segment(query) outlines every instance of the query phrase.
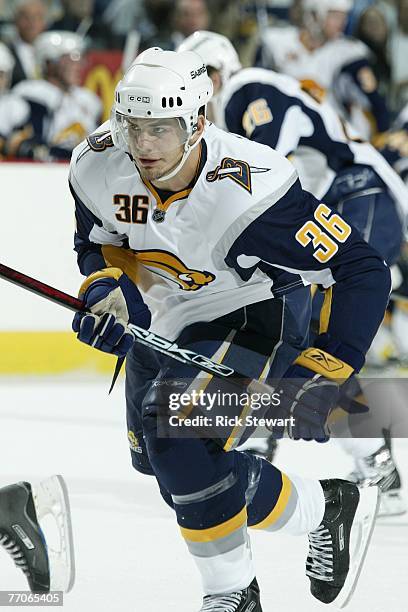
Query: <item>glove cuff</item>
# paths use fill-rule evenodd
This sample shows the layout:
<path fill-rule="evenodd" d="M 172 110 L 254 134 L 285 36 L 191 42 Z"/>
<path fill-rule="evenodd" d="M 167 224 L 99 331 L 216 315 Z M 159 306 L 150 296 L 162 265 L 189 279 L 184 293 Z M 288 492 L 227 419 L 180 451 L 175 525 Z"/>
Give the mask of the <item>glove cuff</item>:
<path fill-rule="evenodd" d="M 117 282 L 122 275 L 123 275 L 123 271 L 119 268 L 109 267 L 110 268 L 105 268 L 97 271 L 88 276 L 83 282 L 79 290 L 79 296 L 83 295 L 92 283 L 97 280 L 103 278 L 114 278 Z"/>
<path fill-rule="evenodd" d="M 354 370 L 351 366 L 330 354 L 318 348 L 310 348 L 303 350 L 293 363 L 299 366 L 304 367 L 329 379 L 348 379 L 353 374 Z"/>

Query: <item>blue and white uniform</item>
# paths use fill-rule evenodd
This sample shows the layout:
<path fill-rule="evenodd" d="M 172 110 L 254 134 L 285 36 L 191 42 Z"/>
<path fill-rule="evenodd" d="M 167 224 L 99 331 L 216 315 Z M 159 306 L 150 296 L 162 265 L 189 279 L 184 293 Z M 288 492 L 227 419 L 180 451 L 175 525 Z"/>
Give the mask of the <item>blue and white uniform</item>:
<path fill-rule="evenodd" d="M 357 138 L 349 126 L 343 122 L 327 102 L 320 103 L 303 90 L 301 84 L 291 77 L 259 68 L 243 69 L 231 78 L 223 89 L 220 98 L 220 123 L 230 131 L 270 146 L 291 159 L 298 171 L 302 187 L 340 211 L 391 264 L 399 254 L 402 232 L 408 210 L 408 192 L 402 181 L 373 146 Z"/>
<path fill-rule="evenodd" d="M 86 88 L 74 86 L 65 91 L 48 81 L 39 79 L 23 81 L 13 88 L 12 93 L 26 103 L 27 111 L 24 123 L 24 129 L 20 134 L 18 141 L 18 146 L 14 146 L 14 155 L 30 158 L 32 157 L 47 160 L 63 159 L 69 160 L 73 149 L 90 133 L 98 126 L 102 113 L 102 104 L 98 96 Z"/>
<path fill-rule="evenodd" d="M 380 256 L 340 216 L 302 189 L 294 166 L 270 147 L 225 132 L 207 124 L 201 144 L 201 154 L 195 177 L 189 187 L 178 193 L 164 193 L 140 177 L 129 155 L 113 145 L 108 123 L 75 149 L 71 163 L 70 184 L 75 201 L 77 226 L 75 244 L 80 270 L 86 276 L 110 266 L 119 268 L 136 282 L 153 315 L 151 329 L 201 354 L 241 371 L 246 376 L 263 380 L 269 376 L 281 376 L 303 348 L 293 311 L 286 312 L 285 303 L 295 291 L 308 291 L 308 283 L 319 283 L 333 292 L 331 314 L 315 345 L 330 353 L 335 364 L 358 371 L 383 316 L 390 288 L 390 272 Z M 284 528 L 291 533 L 305 533 L 319 525 L 324 509 L 324 498 L 319 482 L 290 478 L 264 460 L 228 448 L 229 438 L 223 449 L 211 438 L 159 434 L 161 409 L 168 409 L 168 391 L 174 381 L 188 390 L 192 384 L 207 392 L 218 388 L 217 380 L 135 344 L 126 357 L 126 392 L 129 439 L 135 469 L 156 476 L 163 498 L 174 510 L 181 533 L 202 575 L 204 594 L 228 593 L 246 587 L 255 576 L 247 526 L 271 532 Z"/>

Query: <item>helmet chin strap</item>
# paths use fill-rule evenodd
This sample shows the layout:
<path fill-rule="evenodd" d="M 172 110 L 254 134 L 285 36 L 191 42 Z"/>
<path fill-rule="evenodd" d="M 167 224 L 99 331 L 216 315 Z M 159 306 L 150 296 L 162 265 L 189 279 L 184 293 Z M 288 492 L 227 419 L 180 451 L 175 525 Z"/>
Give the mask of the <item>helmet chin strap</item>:
<path fill-rule="evenodd" d="M 203 136 L 203 131 L 202 133 L 193 145 L 189 145 L 189 138 L 186 142 L 184 146 L 184 151 L 181 159 L 179 163 L 169 172 L 165 175 L 159 178 L 155 179 L 156 182 L 163 182 L 169 179 L 174 177 L 181 169 L 187 160 L 189 156 L 192 151 L 199 143 Z"/>

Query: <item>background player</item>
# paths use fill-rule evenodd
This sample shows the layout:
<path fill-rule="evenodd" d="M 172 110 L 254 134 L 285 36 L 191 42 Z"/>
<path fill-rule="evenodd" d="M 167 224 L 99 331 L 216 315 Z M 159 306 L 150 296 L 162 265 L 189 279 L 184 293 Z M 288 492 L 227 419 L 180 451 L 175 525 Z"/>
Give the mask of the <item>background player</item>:
<path fill-rule="evenodd" d="M 216 33 L 201 31 L 194 34 L 181 44 L 180 50 L 196 50 L 208 67 L 214 85 L 215 95 L 210 103 L 215 120 L 230 131 L 270 146 L 291 159 L 298 171 L 302 186 L 329 205 L 340 211 L 344 218 L 355 226 L 366 240 L 379 251 L 389 265 L 395 264 L 400 252 L 406 220 L 408 192 L 403 183 L 372 145 L 349 136 L 348 127 L 337 115 L 327 102 L 318 102 L 302 89 L 302 84 L 290 77 L 259 68 L 241 69 L 237 53 L 227 38 Z M 355 460 L 356 468 L 353 478 L 364 484 L 380 482 L 383 488 L 382 512 L 388 514 L 400 514 L 406 509 L 400 494 L 400 476 L 383 438 L 366 438 L 342 443 Z M 273 442 L 255 438 L 250 444 L 271 456 Z M 315 327 L 319 329 L 319 317 L 324 297 L 317 292 L 314 302 Z M 383 429 L 389 429 L 386 412 Z M 355 395 L 361 395 L 361 390 L 356 388 Z"/>
<path fill-rule="evenodd" d="M 10 146 L 13 147 L 13 134 L 20 131 L 26 123 L 29 112 L 28 104 L 9 90 L 13 68 L 15 64 L 15 61 L 7 46 L 0 42 L 0 159 L 7 156 Z"/>
<path fill-rule="evenodd" d="M 13 88 L 13 93 L 21 98 L 27 103 L 29 110 L 24 129 L 14 135 L 13 146 L 9 146 L 9 155 L 45 161 L 60 159 L 69 160 L 73 149 L 85 136 L 97 127 L 102 113 L 102 105 L 100 99 L 88 89 L 79 86 L 81 59 L 84 49 L 83 39 L 76 33 L 61 31 L 49 31 L 39 35 L 35 42 L 36 57 L 42 73 L 42 79 L 24 80 Z"/>
<path fill-rule="evenodd" d="M 368 140 L 376 138 L 379 134 L 389 129 L 391 120 L 385 99 L 379 91 L 378 83 L 370 63 L 370 51 L 364 43 L 343 34 L 348 12 L 352 6 L 351 0 L 306 0 L 303 4 L 303 19 L 301 28 L 290 26 L 282 28 L 273 27 L 265 28 L 261 35 L 261 43 L 256 62 L 257 66 L 273 69 L 296 78 L 302 82 L 304 87 L 309 89 L 313 95 L 322 97 L 326 95 L 330 102 L 342 116 L 350 122 L 360 136 Z"/>

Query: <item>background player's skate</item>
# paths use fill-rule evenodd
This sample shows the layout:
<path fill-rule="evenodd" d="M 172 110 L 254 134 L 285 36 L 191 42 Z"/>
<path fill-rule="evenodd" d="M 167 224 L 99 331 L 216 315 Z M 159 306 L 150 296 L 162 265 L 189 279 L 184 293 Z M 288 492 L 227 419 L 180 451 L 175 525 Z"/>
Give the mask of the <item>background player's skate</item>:
<path fill-rule="evenodd" d="M 391 439 L 386 437 L 385 442 L 378 450 L 367 456 L 355 458 L 355 469 L 348 475 L 348 480 L 354 482 L 360 487 L 366 487 L 376 485 L 381 489 L 381 498 L 378 517 L 397 516 L 407 513 L 407 505 L 401 494 L 401 480 L 400 475 L 393 458 L 391 450 Z"/>
<path fill-rule="evenodd" d="M 44 592 L 60 590 L 69 591 L 72 587 L 75 579 L 73 542 L 68 493 L 62 476 L 52 476 L 35 485 L 25 482 L 16 483 L 0 489 L 0 543 L 11 556 L 16 564 L 25 574 L 31 591 Z"/>

